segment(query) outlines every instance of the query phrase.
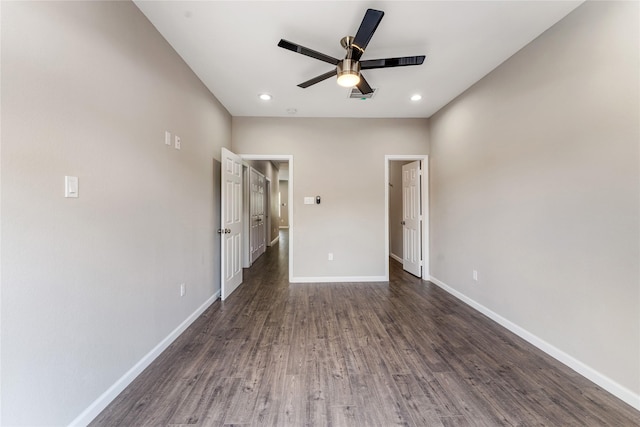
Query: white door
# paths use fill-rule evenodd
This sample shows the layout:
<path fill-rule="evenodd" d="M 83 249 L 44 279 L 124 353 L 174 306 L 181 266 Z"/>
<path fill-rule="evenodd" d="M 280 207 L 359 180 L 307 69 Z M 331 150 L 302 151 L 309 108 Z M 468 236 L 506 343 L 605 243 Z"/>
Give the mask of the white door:
<path fill-rule="evenodd" d="M 420 161 L 416 161 L 402 166 L 403 206 L 403 269 L 408 272 L 420 278 L 422 274 L 421 269 L 422 263 L 421 252 L 421 224 L 422 220 L 421 209 L 421 174 Z"/>
<path fill-rule="evenodd" d="M 251 167 L 250 172 L 250 220 L 251 224 L 250 231 L 250 243 L 251 263 L 253 263 L 258 257 L 264 253 L 266 248 L 265 211 L 265 176 Z"/>
<path fill-rule="evenodd" d="M 271 180 L 268 178 L 264 178 L 266 179 L 265 184 L 265 220 L 266 246 L 270 246 L 274 238 L 272 234 L 271 213 L 272 204 L 271 197 Z"/>
<path fill-rule="evenodd" d="M 242 161 L 239 156 L 222 147 L 221 186 L 221 228 L 219 232 L 221 236 L 221 299 L 223 300 L 231 294 L 242 282 L 242 266 L 241 262 L 242 246 Z"/>

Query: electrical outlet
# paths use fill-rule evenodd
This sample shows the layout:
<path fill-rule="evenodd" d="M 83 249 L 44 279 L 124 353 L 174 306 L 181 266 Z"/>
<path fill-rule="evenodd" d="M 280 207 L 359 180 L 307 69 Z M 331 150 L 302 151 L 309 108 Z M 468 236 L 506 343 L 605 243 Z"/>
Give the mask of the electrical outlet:
<path fill-rule="evenodd" d="M 333 253 L 328 253 L 328 259 L 329 261 L 333 261 L 334 257 L 333 259 Z"/>
<path fill-rule="evenodd" d="M 477 270 L 473 270 L 472 274 L 473 280 L 477 282 L 478 280 L 478 274 Z"/>
<path fill-rule="evenodd" d="M 180 286 L 180 296 L 183 297 L 186 293 L 186 288 L 185 283 L 181 283 Z"/>
<path fill-rule="evenodd" d="M 176 135 L 175 138 L 175 149 L 181 150 L 181 139 L 180 137 Z"/>

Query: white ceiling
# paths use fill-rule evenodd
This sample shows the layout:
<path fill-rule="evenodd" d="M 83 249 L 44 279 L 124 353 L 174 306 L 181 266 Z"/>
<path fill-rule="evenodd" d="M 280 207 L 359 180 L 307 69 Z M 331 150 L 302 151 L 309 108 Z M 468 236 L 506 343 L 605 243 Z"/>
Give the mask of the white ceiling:
<path fill-rule="evenodd" d="M 298 117 L 429 117 L 578 6 L 581 1 L 143 1 L 134 2 L 231 114 L 235 116 L 291 116 L 287 109 L 295 109 Z M 331 70 L 331 65 L 278 47 L 277 43 L 282 38 L 341 59 L 345 52 L 338 42 L 343 36 L 355 34 L 367 8 L 383 10 L 385 14 L 364 55 L 362 60 L 425 54 L 427 58 L 422 66 L 369 70 L 363 73 L 372 87 L 379 89 L 374 98 L 369 100 L 347 99 L 349 90 L 338 86 L 333 77 L 306 89 L 298 88 L 297 84 Z M 266 103 L 257 96 L 265 91 L 274 97 Z M 410 101 L 410 95 L 422 94 L 422 101 Z"/>

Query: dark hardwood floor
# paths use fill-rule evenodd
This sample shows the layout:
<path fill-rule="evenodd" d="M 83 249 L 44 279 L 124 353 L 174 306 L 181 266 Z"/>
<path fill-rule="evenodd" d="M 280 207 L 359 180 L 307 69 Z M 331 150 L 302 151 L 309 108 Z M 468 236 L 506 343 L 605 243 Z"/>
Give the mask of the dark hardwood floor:
<path fill-rule="evenodd" d="M 390 283 L 289 284 L 286 240 L 281 237 L 280 244 L 269 249 L 244 275 L 244 284 L 224 302 L 217 301 L 112 403 L 90 425 L 125 426 L 199 425 L 204 426 L 241 425 L 268 426 L 381 426 L 401 425 L 420 426 L 640 426 L 640 413 L 430 283 L 407 274 L 392 260 Z"/>

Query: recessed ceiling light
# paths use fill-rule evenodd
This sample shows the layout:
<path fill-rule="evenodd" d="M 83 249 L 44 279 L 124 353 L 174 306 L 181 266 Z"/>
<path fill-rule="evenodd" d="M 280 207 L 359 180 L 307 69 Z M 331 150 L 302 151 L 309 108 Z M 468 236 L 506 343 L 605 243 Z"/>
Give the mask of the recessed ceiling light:
<path fill-rule="evenodd" d="M 263 93 L 259 95 L 259 97 L 261 100 L 268 101 L 272 99 L 272 97 L 271 95 L 266 93 Z"/>
<path fill-rule="evenodd" d="M 422 96 L 418 94 L 413 94 L 415 95 L 412 95 L 410 99 L 413 101 L 418 101 L 422 99 Z"/>

